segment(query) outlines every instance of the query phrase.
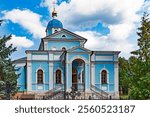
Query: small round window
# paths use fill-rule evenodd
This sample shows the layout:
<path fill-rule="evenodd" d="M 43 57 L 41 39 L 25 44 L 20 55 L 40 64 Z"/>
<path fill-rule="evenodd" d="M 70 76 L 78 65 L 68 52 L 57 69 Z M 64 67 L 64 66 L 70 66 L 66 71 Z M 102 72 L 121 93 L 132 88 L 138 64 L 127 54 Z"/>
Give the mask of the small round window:
<path fill-rule="evenodd" d="M 59 31 L 57 30 L 54 31 L 55 33 Z"/>

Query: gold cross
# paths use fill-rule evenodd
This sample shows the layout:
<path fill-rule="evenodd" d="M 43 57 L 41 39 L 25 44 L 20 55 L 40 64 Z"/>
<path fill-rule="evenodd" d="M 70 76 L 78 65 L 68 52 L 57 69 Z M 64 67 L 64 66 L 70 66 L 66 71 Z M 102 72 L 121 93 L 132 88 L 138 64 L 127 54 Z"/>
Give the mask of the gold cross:
<path fill-rule="evenodd" d="M 55 10 L 56 1 L 57 0 L 54 0 L 53 2 L 53 6 Z"/>

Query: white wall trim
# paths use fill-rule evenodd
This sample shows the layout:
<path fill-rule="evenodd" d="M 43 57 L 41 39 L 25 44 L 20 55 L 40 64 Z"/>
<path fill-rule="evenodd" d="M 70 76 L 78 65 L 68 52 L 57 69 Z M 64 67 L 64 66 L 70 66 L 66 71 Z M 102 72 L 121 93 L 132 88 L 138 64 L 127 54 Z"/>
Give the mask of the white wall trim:
<path fill-rule="evenodd" d="M 118 98 L 119 98 L 119 76 L 118 78 L 119 74 L 118 70 L 119 68 L 118 63 L 115 63 L 114 66 L 114 87 L 115 97 Z"/>
<path fill-rule="evenodd" d="M 53 81 L 54 78 L 53 73 L 53 63 L 49 62 L 49 90 L 53 89 L 54 84 Z"/>
<path fill-rule="evenodd" d="M 70 60 L 71 65 L 73 61 L 77 59 L 80 59 L 84 61 L 85 63 L 86 65 L 86 63 L 89 64 L 89 62 L 85 57 L 79 56 L 75 56 L 71 59 Z"/>
<path fill-rule="evenodd" d="M 95 64 L 93 62 L 91 65 L 91 84 L 95 86 Z"/>
<path fill-rule="evenodd" d="M 32 66 L 31 61 L 29 62 L 28 60 L 27 65 L 27 91 L 32 91 Z"/>
<path fill-rule="evenodd" d="M 44 50 L 48 50 L 48 42 L 44 42 Z"/>

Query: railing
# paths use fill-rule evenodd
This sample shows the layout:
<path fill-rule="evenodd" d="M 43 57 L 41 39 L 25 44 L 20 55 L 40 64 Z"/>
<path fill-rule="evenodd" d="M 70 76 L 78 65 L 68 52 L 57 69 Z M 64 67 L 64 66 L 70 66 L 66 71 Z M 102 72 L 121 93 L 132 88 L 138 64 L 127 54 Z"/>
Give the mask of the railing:
<path fill-rule="evenodd" d="M 109 94 L 97 87 L 93 85 L 91 85 L 91 90 L 100 96 L 101 96 L 101 99 L 108 99 L 108 96 Z"/>
<path fill-rule="evenodd" d="M 72 87 L 74 87 L 75 91 L 85 91 L 85 84 L 83 83 L 72 83 Z"/>
<path fill-rule="evenodd" d="M 73 85 L 72 83 L 72 87 L 74 87 L 74 89 L 76 92 L 80 92 L 81 94 L 80 96 L 76 96 L 75 100 L 76 99 L 108 99 L 108 96 L 109 94 L 97 87 L 93 85 L 91 85 L 91 88 L 90 86 L 92 92 L 85 92 L 85 84 L 77 83 L 79 84 L 74 83 Z M 63 84 L 58 86 L 57 86 L 54 88 L 53 89 L 41 94 L 36 94 L 36 99 L 41 100 L 57 100 L 62 99 L 60 100 L 64 99 L 64 94 L 65 94 L 64 90 L 64 86 Z M 68 98 L 71 99 L 73 98 Z"/>
<path fill-rule="evenodd" d="M 47 100 L 58 99 L 63 99 L 64 97 L 64 90 L 63 92 L 64 88 L 64 85 L 62 84 L 58 86 L 57 86 L 54 88 L 42 94 L 38 94 L 36 95 L 36 99 L 41 100 L 39 99 L 43 100 Z"/>

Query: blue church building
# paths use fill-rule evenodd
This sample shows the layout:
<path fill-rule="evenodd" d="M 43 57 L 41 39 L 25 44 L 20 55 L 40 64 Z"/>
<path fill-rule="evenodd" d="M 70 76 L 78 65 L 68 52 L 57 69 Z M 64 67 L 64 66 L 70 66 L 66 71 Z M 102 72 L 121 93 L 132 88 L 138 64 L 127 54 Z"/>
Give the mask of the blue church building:
<path fill-rule="evenodd" d="M 52 13 L 52 20 L 48 24 L 46 30 L 46 35 L 43 39 L 42 37 L 38 50 L 26 50 L 26 57 L 16 60 L 15 61 L 15 65 L 19 69 L 18 73 L 20 74 L 18 80 L 18 86 L 20 92 L 26 92 L 27 95 L 34 94 L 35 99 L 62 99 L 66 98 L 71 99 L 72 95 L 76 95 L 75 99 L 119 99 L 119 93 L 118 86 L 119 88 L 118 75 L 118 59 L 119 51 L 96 51 L 90 50 L 84 47 L 84 46 L 87 41 L 87 39 L 76 34 L 63 28 L 63 24 L 57 18 L 57 13 L 55 8 Z"/>

